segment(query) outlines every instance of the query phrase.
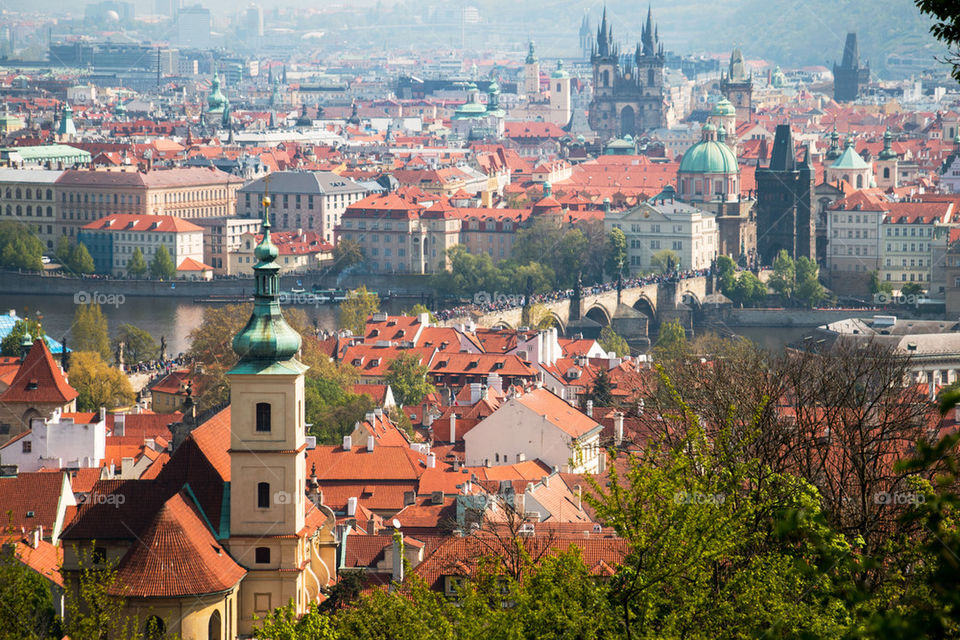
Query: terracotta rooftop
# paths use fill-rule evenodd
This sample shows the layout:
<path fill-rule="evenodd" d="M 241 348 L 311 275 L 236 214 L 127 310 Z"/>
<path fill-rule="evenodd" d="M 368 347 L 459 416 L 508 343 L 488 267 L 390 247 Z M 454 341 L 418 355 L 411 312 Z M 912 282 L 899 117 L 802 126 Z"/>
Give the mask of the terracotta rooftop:
<path fill-rule="evenodd" d="M 10 385 L 0 396 L 0 403 L 46 403 L 65 404 L 78 397 L 78 392 L 69 385 L 65 375 L 61 372 L 44 340 L 38 338 L 34 343 Z"/>

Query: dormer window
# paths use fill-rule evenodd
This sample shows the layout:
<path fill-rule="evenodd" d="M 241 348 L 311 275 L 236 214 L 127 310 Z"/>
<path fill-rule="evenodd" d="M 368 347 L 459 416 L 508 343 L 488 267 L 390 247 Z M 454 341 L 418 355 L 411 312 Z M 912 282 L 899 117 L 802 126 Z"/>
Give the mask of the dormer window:
<path fill-rule="evenodd" d="M 38 380 L 34 379 L 30 379 L 32 380 L 29 380 L 26 386 L 26 390 L 30 391 L 31 390 L 37 390 L 38 388 Z"/>

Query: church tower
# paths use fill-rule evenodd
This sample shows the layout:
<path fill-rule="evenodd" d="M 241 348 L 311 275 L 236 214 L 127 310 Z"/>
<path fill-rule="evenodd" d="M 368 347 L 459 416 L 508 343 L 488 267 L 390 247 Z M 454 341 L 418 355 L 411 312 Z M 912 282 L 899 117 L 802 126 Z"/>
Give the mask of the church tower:
<path fill-rule="evenodd" d="M 838 102 L 851 102 L 857 99 L 863 89 L 869 82 L 870 73 L 868 64 L 861 67 L 859 56 L 859 51 L 856 33 L 847 33 L 841 65 L 834 64 L 834 99 Z"/>
<path fill-rule="evenodd" d="M 310 546 L 304 535 L 306 470 L 305 465 L 304 374 L 308 368 L 296 359 L 301 343 L 300 335 L 283 319 L 278 299 L 279 280 L 278 249 L 271 241 L 269 215 L 270 198 L 264 196 L 263 241 L 254 249 L 257 263 L 254 267 L 255 288 L 253 312 L 245 327 L 234 337 L 233 348 L 240 360 L 227 374 L 231 385 L 231 415 L 229 525 L 228 547 L 232 557 L 249 572 L 241 584 L 238 618 L 240 634 L 252 633 L 254 613 L 261 617 L 274 608 L 293 601 L 299 613 L 304 612 L 312 594 L 306 567 L 310 560 Z"/>
<path fill-rule="evenodd" d="M 757 167 L 755 174 L 757 186 L 757 244 L 762 264 L 771 264 L 780 250 L 784 249 L 795 259 L 803 256 L 816 260 L 815 213 L 813 202 L 815 173 L 810 161 L 808 148 L 802 161 L 798 163 L 790 125 L 777 125 L 769 167 Z"/>
<path fill-rule="evenodd" d="M 736 118 L 738 122 L 751 122 L 753 113 L 752 94 L 753 87 L 752 82 L 752 72 L 747 74 L 746 65 L 740 48 L 734 48 L 731 54 L 728 71 L 721 76 L 720 85 L 721 92 L 734 106 L 736 110 Z"/>
<path fill-rule="evenodd" d="M 540 66 L 539 61 L 535 53 L 534 42 L 531 40 L 528 47 L 528 54 L 525 60 L 524 69 L 524 92 L 528 100 L 535 100 L 539 98 L 540 94 Z"/>
<path fill-rule="evenodd" d="M 899 163 L 899 158 L 896 152 L 892 148 L 892 135 L 888 127 L 883 136 L 883 148 L 878 155 L 876 163 L 876 178 L 877 186 L 885 189 L 892 188 L 897 188 L 899 185 L 898 175 Z"/>

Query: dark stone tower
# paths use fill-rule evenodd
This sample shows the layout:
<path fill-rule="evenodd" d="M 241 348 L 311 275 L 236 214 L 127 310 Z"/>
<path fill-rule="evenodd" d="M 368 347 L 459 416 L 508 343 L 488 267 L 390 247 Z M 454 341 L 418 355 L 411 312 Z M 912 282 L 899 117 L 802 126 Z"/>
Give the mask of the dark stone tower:
<path fill-rule="evenodd" d="M 798 163 L 790 125 L 777 125 L 769 166 L 765 168 L 758 166 L 756 171 L 757 195 L 757 244 L 762 264 L 770 264 L 783 248 L 795 259 L 801 256 L 816 259 L 814 193 L 815 171 L 810 163 L 809 148 L 805 152 L 803 161 Z"/>
<path fill-rule="evenodd" d="M 591 56 L 594 93 L 589 112 L 589 126 L 602 137 L 608 139 L 628 135 L 636 137 L 643 132 L 663 125 L 663 113 L 664 91 L 663 84 L 664 52 L 652 19 L 652 10 L 648 7 L 647 19 L 642 31 L 641 41 L 637 44 L 633 56 L 621 56 L 619 47 L 613 40 L 611 28 L 608 24 L 605 8 Z"/>
<path fill-rule="evenodd" d="M 861 91 L 869 82 L 870 73 L 868 65 L 860 66 L 858 45 L 856 33 L 848 33 L 846 39 L 841 65 L 834 64 L 834 99 L 839 102 L 848 102 L 855 101 L 859 96 Z"/>
<path fill-rule="evenodd" d="M 734 106 L 737 112 L 736 123 L 751 122 L 753 114 L 752 95 L 752 71 L 748 74 L 743 56 L 740 48 L 735 48 L 731 54 L 728 71 L 721 75 L 720 86 L 720 91 Z"/>
<path fill-rule="evenodd" d="M 579 32 L 579 37 L 581 53 L 584 60 L 590 59 L 592 50 L 594 45 L 594 39 L 591 32 L 590 19 L 588 12 L 583 15 Z"/>

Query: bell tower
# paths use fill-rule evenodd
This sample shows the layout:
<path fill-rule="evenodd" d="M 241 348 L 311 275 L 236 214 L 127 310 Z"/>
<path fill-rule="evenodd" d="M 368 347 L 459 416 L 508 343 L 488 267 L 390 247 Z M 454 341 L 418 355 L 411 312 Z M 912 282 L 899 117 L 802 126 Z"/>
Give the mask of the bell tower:
<path fill-rule="evenodd" d="M 227 374 L 231 387 L 231 415 L 229 525 L 228 547 L 233 558 L 248 571 L 240 590 L 238 623 L 240 634 L 252 633 L 254 613 L 261 617 L 274 608 L 294 601 L 298 612 L 305 612 L 308 601 L 304 566 L 310 558 L 307 543 L 300 533 L 304 528 L 306 472 L 305 466 L 304 373 L 308 368 L 296 359 L 301 343 L 300 335 L 287 324 L 282 315 L 278 299 L 279 278 L 278 249 L 271 241 L 269 215 L 270 197 L 263 197 L 263 237 L 256 249 L 254 308 L 246 326 L 234 337 L 232 346 L 240 360 Z"/>

